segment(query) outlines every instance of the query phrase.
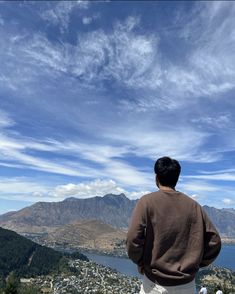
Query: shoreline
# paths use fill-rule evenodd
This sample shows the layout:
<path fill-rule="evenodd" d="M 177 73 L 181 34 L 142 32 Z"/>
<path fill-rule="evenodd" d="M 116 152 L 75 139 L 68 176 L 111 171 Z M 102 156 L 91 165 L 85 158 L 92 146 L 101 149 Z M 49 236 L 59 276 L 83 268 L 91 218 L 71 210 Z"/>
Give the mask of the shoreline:
<path fill-rule="evenodd" d="M 100 255 L 113 257 L 120 258 L 124 258 L 128 259 L 128 256 L 126 251 L 123 247 L 122 249 L 110 250 L 99 249 L 97 248 L 95 249 L 91 248 L 77 247 L 66 247 L 68 248 L 53 246 L 52 248 L 58 251 L 63 251 L 74 252 L 78 251 L 84 254 L 86 254 L 87 253 Z M 222 241 L 222 248 L 225 244 L 225 246 L 234 246 L 235 244 L 235 239 L 229 239 L 225 238 L 227 239 L 221 239 Z"/>

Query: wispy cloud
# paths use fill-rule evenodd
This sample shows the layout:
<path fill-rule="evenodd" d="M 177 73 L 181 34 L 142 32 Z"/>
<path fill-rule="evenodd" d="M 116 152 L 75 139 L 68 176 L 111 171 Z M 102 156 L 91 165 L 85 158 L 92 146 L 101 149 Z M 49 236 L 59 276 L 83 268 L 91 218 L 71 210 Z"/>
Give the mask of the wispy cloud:
<path fill-rule="evenodd" d="M 5 199 L 18 200 L 32 201 L 32 202 L 41 200 L 40 199 L 40 198 L 35 196 L 38 194 L 43 195 L 47 194 L 50 189 L 50 186 L 44 185 L 46 184 L 39 183 L 39 181 L 35 179 L 35 180 L 23 177 L 17 177 L 7 178 L 1 177 L 0 186 L 0 192 L 1 198 Z"/>
<path fill-rule="evenodd" d="M 161 44 L 160 33 L 156 30 L 156 34 L 142 34 L 136 29 L 142 26 L 141 19 L 137 17 L 129 17 L 123 22 L 117 21 L 109 33 L 101 29 L 89 32 L 85 34 L 80 34 L 76 45 L 65 41 L 61 42 L 51 42 L 45 35 L 36 33 L 20 42 L 15 42 L 16 50 L 23 58 L 36 66 L 40 66 L 44 73 L 64 73 L 69 76 L 76 77 L 80 83 L 92 85 L 103 84 L 109 80 L 131 89 L 143 89 L 131 99 L 122 99 L 124 107 L 128 106 L 130 110 L 145 111 L 153 109 L 175 109 L 183 107 L 187 103 L 192 103 L 191 97 L 195 98 L 220 94 L 228 91 L 234 88 L 233 77 L 234 73 L 233 54 L 234 41 L 233 36 L 233 22 L 232 13 L 229 13 L 228 18 L 222 23 L 212 21 L 223 13 L 223 9 L 215 9 L 216 4 L 199 3 L 199 16 L 192 22 L 184 23 L 183 36 L 190 49 L 187 53 L 182 64 L 173 64 L 160 57 L 165 54 L 160 51 L 159 44 Z M 78 6 L 87 7 L 87 2 L 62 2 L 48 10 L 53 16 L 52 21 L 63 23 L 62 19 L 66 19 L 74 8 Z M 202 46 L 194 46 L 197 40 Z M 218 16 L 208 17 L 212 12 Z M 202 36 L 196 33 L 201 28 Z M 166 36 L 162 35 L 162 43 Z M 206 4 L 208 9 L 203 9 Z M 199 25 L 203 21 L 203 26 Z M 223 45 L 218 46 L 218 42 Z M 221 28 L 216 30 L 215 27 Z"/>
<path fill-rule="evenodd" d="M 101 17 L 99 13 L 97 13 L 93 14 L 84 16 L 83 15 L 82 22 L 84 25 L 89 25 Z"/>
<path fill-rule="evenodd" d="M 235 70 L 235 65 L 233 60 L 235 44 L 234 35 L 234 16 L 235 7 L 232 3 L 226 2 L 212 2 L 214 3 L 205 2 L 197 3 L 198 13 L 197 18 L 192 19 L 184 28 L 183 30 L 185 34 L 185 39 L 192 43 L 195 47 L 190 57 L 190 65 L 194 68 L 194 73 L 201 77 L 200 82 L 202 94 L 207 95 L 215 94 L 227 91 L 235 87 L 233 77 Z"/>
<path fill-rule="evenodd" d="M 121 129 L 117 128 L 115 131 L 110 129 L 110 131 L 104 134 L 111 139 L 127 145 L 133 154 L 141 157 L 144 156 L 153 160 L 157 158 L 163 154 L 167 154 L 172 157 L 179 158 L 177 159 L 194 162 L 212 162 L 218 160 L 219 155 L 217 154 L 200 152 L 201 147 L 210 137 L 209 133 L 197 131 L 189 127 L 177 126 L 177 121 L 175 129 L 159 123 L 157 130 L 152 129 L 148 124 L 142 127 L 138 126 L 126 126 Z M 149 129 L 146 134 L 145 129 Z"/>
<path fill-rule="evenodd" d="M 224 113 L 215 117 L 214 115 L 213 117 L 209 116 L 201 117 L 197 118 L 193 118 L 191 121 L 194 123 L 203 125 L 207 125 L 214 128 L 223 128 L 230 125 L 231 119 L 232 121 L 231 114 L 229 113 Z"/>
<path fill-rule="evenodd" d="M 58 25 L 60 28 L 62 32 L 68 29 L 69 24 L 70 20 L 71 14 L 74 10 L 82 9 L 86 9 L 90 6 L 90 1 L 81 0 L 78 0 L 74 1 L 58 1 L 54 3 L 53 4 L 49 3 L 49 8 L 45 10 L 41 13 L 41 17 L 49 23 L 53 25 Z"/>
<path fill-rule="evenodd" d="M 3 135 L 1 135 L 0 146 L 0 157 L 2 161 L 0 164 L 4 166 L 10 166 L 20 168 L 26 168 L 39 170 L 51 173 L 61 174 L 75 176 L 89 177 L 95 175 L 95 171 L 93 171 L 86 166 L 78 163 L 78 167 L 75 169 L 72 160 L 70 164 L 65 160 L 58 162 L 58 160 L 52 158 L 49 160 L 42 158 L 39 154 L 35 155 L 30 155 L 31 151 L 37 152 L 41 151 L 48 152 L 57 152 L 56 148 L 47 142 L 37 142 L 33 140 L 29 141 L 25 138 L 15 138 L 13 139 Z"/>
<path fill-rule="evenodd" d="M 204 180 L 197 179 L 197 181 L 184 181 L 180 182 L 179 187 L 180 185 L 181 189 L 187 193 L 190 193 L 190 195 L 202 195 L 206 193 L 217 192 L 215 191 L 221 190 L 221 186 L 220 188 L 218 185 L 214 185 L 207 181 L 202 181 Z M 183 177 L 186 178 L 188 177 Z"/>
<path fill-rule="evenodd" d="M 17 6 L 14 11 L 6 1 L 6 10 L 1 11 L 0 26 L 0 55 L 1 61 L 0 86 L 1 105 L 0 118 L 0 164 L 9 174 L 11 170 L 19 174 L 35 173 L 65 178 L 60 185 L 65 186 L 69 183 L 79 190 L 80 181 L 89 181 L 83 184 L 91 187 L 94 180 L 113 181 L 118 188 L 126 190 L 129 194 L 133 191 L 152 190 L 154 185 L 152 166 L 158 156 L 168 155 L 177 158 L 190 168 L 182 183 L 190 194 L 206 198 L 209 192 L 220 193 L 218 183 L 223 181 L 233 186 L 234 172 L 228 156 L 235 151 L 233 101 L 235 65 L 235 26 L 234 17 L 235 5 L 231 2 L 195 2 L 186 7 L 183 2 L 175 10 L 169 10 L 171 16 L 165 14 L 165 8 L 156 11 L 156 16 L 150 8 L 148 12 L 152 18 L 150 26 L 138 3 L 125 4 L 128 8 L 121 12 L 114 9 L 120 3 L 108 2 L 95 3 L 80 1 L 62 1 L 57 2 L 24 2 Z M 233 199 L 230 189 L 223 198 Z M 167 21 L 167 27 L 160 19 L 165 17 Z M 146 2 L 141 5 L 156 5 Z M 221 165 L 220 171 L 214 169 Z M 200 191 L 195 188 L 201 184 Z M 29 17 L 25 19 L 26 10 Z M 226 168 L 224 163 L 226 157 Z"/>
<path fill-rule="evenodd" d="M 42 66 L 45 70 L 49 69 L 54 71 L 66 73 L 80 79 L 80 82 L 90 83 L 98 80 L 102 82 L 111 79 L 131 87 L 135 87 L 152 86 L 152 83 L 145 76 L 151 69 L 157 55 L 157 50 L 158 38 L 152 35 L 146 36 L 134 31 L 140 20 L 130 17 L 123 24 L 117 22 L 110 33 L 106 33 L 102 30 L 93 31 L 79 37 L 77 44 L 73 45 L 67 42 L 53 43 L 48 40 L 43 34 L 34 34 L 33 38 L 15 39 L 12 43 L 12 47 L 17 46 L 19 54 L 26 60 L 32 64 L 33 62 L 37 66 Z M 159 77 L 157 72 L 156 72 L 151 79 Z M 65 1 L 64 5 L 70 6 Z M 158 83 L 156 78 L 154 84 Z"/>
<path fill-rule="evenodd" d="M 4 111 L 3 112 L 0 108 L 0 129 L 3 128 L 13 126 L 15 123 L 13 119 Z"/>
<path fill-rule="evenodd" d="M 1 160 L 0 164 L 3 166 L 10 166 L 24 169 L 25 168 L 38 170 L 50 173 L 60 174 L 81 177 L 97 177 L 102 176 L 107 178 L 111 177 L 115 179 L 124 186 L 129 185 L 133 186 L 140 185 L 146 185 L 150 184 L 149 177 L 146 173 L 139 171 L 134 167 L 120 158 L 124 158 L 124 155 L 128 152 L 128 148 L 123 147 L 119 148 L 106 145 L 95 145 L 66 142 L 50 141 L 45 141 L 41 142 L 20 137 L 14 139 L 2 135 L 0 143 L 0 156 Z M 46 159 L 42 156 L 41 151 L 50 154 L 50 160 Z M 64 160 L 58 160 L 57 157 L 58 154 L 65 156 Z M 65 158 L 67 156 L 72 154 L 73 160 Z M 82 160 L 87 160 L 85 164 Z M 96 168 L 94 168 L 94 164 L 96 164 Z"/>
<path fill-rule="evenodd" d="M 192 197 L 193 199 L 197 201 L 202 205 L 214 206 L 219 208 L 225 206 L 229 206 L 233 204 L 234 194 L 233 188 L 228 184 L 227 185 L 212 181 L 209 179 L 191 178 L 187 178 L 187 176 L 183 176 L 183 178 L 180 182 L 177 187 L 181 191 Z M 224 199 L 231 199 L 231 201 L 224 201 Z M 223 198 L 226 194 L 227 198 Z"/>
<path fill-rule="evenodd" d="M 201 175 L 190 175 L 186 176 L 187 178 L 196 179 L 201 179 L 217 181 L 234 181 L 235 179 L 235 173 L 223 173 L 219 174 L 209 174 L 205 175 L 207 174 Z"/>

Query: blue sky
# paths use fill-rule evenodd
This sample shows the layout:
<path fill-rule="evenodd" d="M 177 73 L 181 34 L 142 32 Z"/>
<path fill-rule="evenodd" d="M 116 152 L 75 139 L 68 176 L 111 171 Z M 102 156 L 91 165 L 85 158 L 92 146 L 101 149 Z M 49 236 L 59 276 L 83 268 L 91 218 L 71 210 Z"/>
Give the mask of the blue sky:
<path fill-rule="evenodd" d="M 235 68 L 235 3 L 231 1 L 172 2 L 110 1 L 101 2 L 67 1 L 18 2 L 2 1 L 0 5 L 0 57 L 1 61 L 0 84 L 0 213 L 20 208 L 37 201 L 60 201 L 67 197 L 88 197 L 105 194 L 110 192 L 118 194 L 123 192 L 131 199 L 139 198 L 144 193 L 155 190 L 153 167 L 156 158 L 167 155 L 178 159 L 182 166 L 182 174 L 177 188 L 195 198 L 199 203 L 217 207 L 235 207 Z"/>

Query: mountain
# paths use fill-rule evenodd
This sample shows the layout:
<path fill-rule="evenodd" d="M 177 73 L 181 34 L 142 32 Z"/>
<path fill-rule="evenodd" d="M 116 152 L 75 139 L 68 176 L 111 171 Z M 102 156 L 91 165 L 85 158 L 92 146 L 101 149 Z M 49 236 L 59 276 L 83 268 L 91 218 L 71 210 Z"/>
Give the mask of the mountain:
<path fill-rule="evenodd" d="M 77 221 L 74 223 L 65 225 L 58 228 L 53 232 L 36 237 L 37 242 L 41 244 L 45 244 L 50 247 L 64 247 L 68 246 L 70 248 L 88 249 L 95 250 L 113 252 L 117 247 L 120 248 L 120 245 L 124 245 L 123 241 L 126 237 L 126 233 L 123 231 L 110 226 L 99 220 L 91 220 L 89 221 Z"/>
<path fill-rule="evenodd" d="M 205 206 L 203 207 L 207 214 L 213 222 L 216 227 L 222 236 L 220 237 L 235 238 L 235 209 L 224 209 L 226 208 L 221 209 L 217 209 L 213 207 Z"/>
<path fill-rule="evenodd" d="M 48 227 L 54 228 L 55 227 L 71 223 L 78 220 L 90 220 L 97 219 L 118 228 L 127 227 L 128 225 L 129 219 L 136 202 L 127 198 L 124 194 L 117 195 L 109 194 L 102 197 L 96 197 L 84 199 L 68 198 L 61 202 L 39 202 L 31 206 L 15 212 L 11 212 L 0 216 L 0 226 L 22 233 L 32 231 L 36 233 L 39 232 L 43 232 L 47 231 Z"/>
<path fill-rule="evenodd" d="M 52 233 L 60 226 L 71 224 L 77 221 L 88 220 L 99 220 L 111 226 L 118 228 L 127 228 L 134 207 L 137 201 L 128 199 L 124 194 L 117 195 L 109 194 L 102 197 L 95 197 L 84 199 L 73 198 L 68 198 L 60 202 L 40 202 L 15 212 L 11 212 L 0 216 L 0 224 L 2 227 L 17 231 L 22 234 L 27 233 L 46 233 Z M 212 207 L 204 206 L 205 210 L 221 234 L 222 237 L 231 238 L 235 238 L 235 209 L 217 209 Z"/>
<path fill-rule="evenodd" d="M 13 271 L 20 275 L 27 275 L 31 276 L 36 275 L 47 274 L 51 271 L 57 269 L 60 261 L 63 256 L 62 254 L 50 248 L 45 247 L 37 244 L 18 234 L 12 231 L 0 228 L 0 276 L 3 278 L 7 276 L 11 271 Z"/>

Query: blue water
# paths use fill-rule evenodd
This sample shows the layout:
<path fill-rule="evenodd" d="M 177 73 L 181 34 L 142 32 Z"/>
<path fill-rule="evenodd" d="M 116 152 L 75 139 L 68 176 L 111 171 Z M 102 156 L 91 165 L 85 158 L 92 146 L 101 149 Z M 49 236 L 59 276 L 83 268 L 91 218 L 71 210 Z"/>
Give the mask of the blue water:
<path fill-rule="evenodd" d="M 224 245 L 223 244 L 222 249 L 219 255 L 213 264 L 217 266 L 220 266 L 225 267 L 231 269 L 235 271 L 235 245 Z"/>
<path fill-rule="evenodd" d="M 99 264 L 110 267 L 122 273 L 127 275 L 140 277 L 135 264 L 132 263 L 129 259 L 116 257 L 106 256 L 90 253 L 85 253 L 89 259 L 94 261 Z M 222 249 L 219 255 L 216 260 L 213 264 L 217 266 L 220 266 L 225 267 L 231 269 L 235 271 L 235 245 L 223 245 Z"/>
<path fill-rule="evenodd" d="M 122 273 L 130 276 L 134 276 L 141 277 L 141 276 L 138 272 L 136 266 L 133 262 L 126 258 L 123 258 L 108 256 L 101 255 L 90 253 L 85 252 L 84 254 L 91 260 L 99 264 L 109 267 L 118 271 Z"/>

